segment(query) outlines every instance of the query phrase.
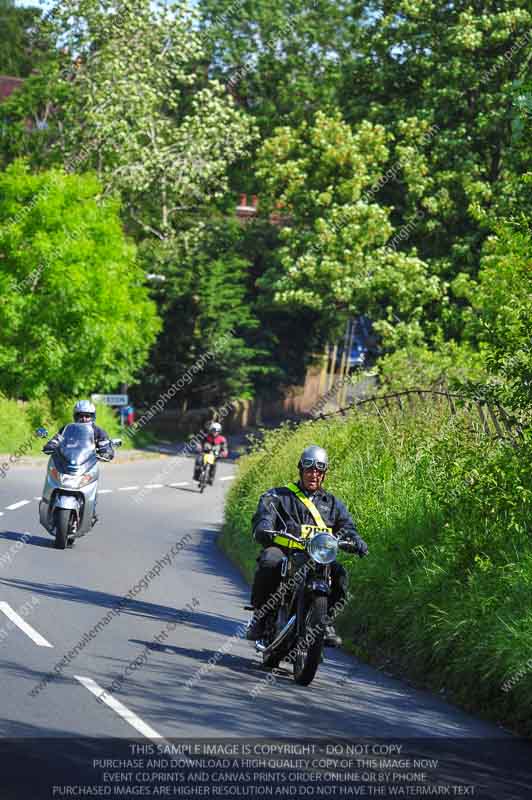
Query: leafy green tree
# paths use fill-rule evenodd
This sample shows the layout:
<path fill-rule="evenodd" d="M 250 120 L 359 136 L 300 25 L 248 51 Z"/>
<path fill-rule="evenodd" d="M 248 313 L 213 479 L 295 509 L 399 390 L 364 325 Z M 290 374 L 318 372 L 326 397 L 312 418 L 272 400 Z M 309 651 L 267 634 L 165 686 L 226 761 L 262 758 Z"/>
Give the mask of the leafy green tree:
<path fill-rule="evenodd" d="M 278 302 L 289 306 L 312 309 L 320 315 L 321 323 L 328 331 L 334 330 L 348 317 L 364 313 L 377 320 L 375 327 L 385 337 L 388 347 L 395 348 L 406 342 L 419 343 L 424 339 L 423 323 L 425 308 L 443 297 L 439 281 L 427 274 L 426 264 L 415 256 L 396 251 L 389 242 L 393 233 L 388 210 L 366 199 L 364 193 L 374 180 L 387 156 L 386 133 L 382 127 L 363 122 L 354 133 L 338 114 L 330 118 L 319 111 L 312 126 L 303 123 L 298 129 L 282 128 L 262 148 L 258 173 L 268 190 L 272 205 L 280 204 L 290 223 L 281 232 L 280 271 L 266 272 L 260 284 L 274 283 Z"/>
<path fill-rule="evenodd" d="M 166 237 L 180 220 L 222 197 L 227 187 L 227 166 L 244 155 L 252 136 L 251 125 L 220 84 L 205 77 L 201 42 L 184 7 L 153 4 L 148 0 L 122 0 L 111 8 L 95 0 L 80 4 L 74 0 L 61 0 L 53 9 L 51 28 L 62 48 L 40 83 L 32 82 L 36 97 L 28 97 L 29 105 L 41 108 L 48 103 L 53 106 L 49 129 L 42 133 L 49 159 L 58 161 L 73 172 L 94 168 L 107 193 L 120 190 L 128 223 L 143 236 Z M 19 129 L 24 128 L 29 109 L 19 104 Z M 29 149 L 33 148 L 32 135 L 26 134 Z"/>
<path fill-rule="evenodd" d="M 254 314 L 248 293 L 248 261 L 239 253 L 240 227 L 236 221 L 211 217 L 163 241 L 146 240 L 141 248 L 142 264 L 159 278 L 155 295 L 164 321 L 163 329 L 136 392 L 143 397 L 155 397 L 201 360 L 201 370 L 195 373 L 193 381 L 183 387 L 177 400 L 181 405 L 217 404 L 225 397 L 250 395 L 254 375 L 262 370 L 261 360 L 266 354 L 253 344 L 253 334 L 259 323 Z"/>
<path fill-rule="evenodd" d="M 115 390 L 120 383 L 131 381 L 146 359 L 159 327 L 154 304 L 148 297 L 144 276 L 135 259 L 135 246 L 124 237 L 119 220 L 120 204 L 114 199 L 101 200 L 101 186 L 96 177 L 88 175 L 68 176 L 58 169 L 32 175 L 22 162 L 14 162 L 0 177 L 0 388 L 10 396 L 31 398 L 46 395 L 73 395 L 101 390 Z"/>
<path fill-rule="evenodd" d="M 280 122 L 295 124 L 312 117 L 317 110 L 335 106 L 340 68 L 340 60 L 348 42 L 349 24 L 349 3 L 344 1 L 319 0 L 309 3 L 305 0 L 268 0 L 200 0 L 201 32 L 212 75 L 223 81 L 241 104 L 257 121 L 263 136 L 270 135 Z"/>
<path fill-rule="evenodd" d="M 472 325 L 491 379 L 484 387 L 484 393 L 497 399 L 510 408 L 532 411 L 532 340 L 530 331 L 532 315 L 532 231 L 529 218 L 499 224 L 498 229 L 486 242 L 480 270 L 478 284 L 471 287 L 470 295 L 473 311 Z"/>
<path fill-rule="evenodd" d="M 514 114 L 512 88 L 530 54 L 532 44 L 530 4 L 525 0 L 490 0 L 486 2 L 424 0 L 423 4 L 412 0 L 373 0 L 352 3 L 351 52 L 341 65 L 344 76 L 339 103 L 347 120 L 356 125 L 363 119 L 382 125 L 394 136 L 384 181 L 377 182 L 371 195 L 379 202 L 393 208 L 392 222 L 401 227 L 417 207 L 425 208 L 426 214 L 409 237 L 407 247 L 414 245 L 431 270 L 449 284 L 450 303 L 434 312 L 443 324 L 446 338 L 461 338 L 464 326 L 464 300 L 454 292 L 454 281 L 462 274 L 476 276 L 482 245 L 492 226 L 485 213 L 495 208 L 513 170 L 509 158 Z M 420 132 L 432 132 L 422 141 Z"/>
<path fill-rule="evenodd" d="M 0 0 L 0 74 L 19 77 L 26 77 L 38 66 L 47 48 L 46 39 L 39 34 L 38 24 L 42 14 L 38 7 L 17 7 L 12 0 Z"/>

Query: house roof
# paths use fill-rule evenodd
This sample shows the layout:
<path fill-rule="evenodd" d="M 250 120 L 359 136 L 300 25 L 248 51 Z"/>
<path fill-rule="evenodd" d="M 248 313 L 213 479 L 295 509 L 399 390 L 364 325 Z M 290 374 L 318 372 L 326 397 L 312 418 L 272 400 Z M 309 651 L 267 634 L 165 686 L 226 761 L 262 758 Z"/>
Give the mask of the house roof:
<path fill-rule="evenodd" d="M 24 80 L 21 78 L 10 76 L 0 75 L 0 101 L 8 98 L 11 94 L 14 91 L 18 88 L 23 84 Z"/>

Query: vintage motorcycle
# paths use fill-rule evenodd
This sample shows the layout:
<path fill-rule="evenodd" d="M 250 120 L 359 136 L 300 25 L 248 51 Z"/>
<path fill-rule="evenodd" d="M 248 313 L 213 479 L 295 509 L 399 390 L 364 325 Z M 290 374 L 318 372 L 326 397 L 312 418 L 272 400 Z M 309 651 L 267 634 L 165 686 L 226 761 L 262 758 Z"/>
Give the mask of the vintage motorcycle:
<path fill-rule="evenodd" d="M 70 423 L 64 429 L 60 443 L 50 456 L 42 497 L 39 506 L 39 516 L 41 525 L 55 538 L 55 548 L 64 550 L 68 545 L 72 546 L 76 538 L 83 536 L 92 529 L 99 477 L 99 469 L 98 462 L 112 460 L 97 452 L 92 426 L 85 423 Z M 49 434 L 44 428 L 39 428 L 38 435 L 43 438 L 47 438 Z M 116 448 L 123 443 L 120 439 L 109 440 Z"/>
<path fill-rule="evenodd" d="M 336 561 L 339 549 L 355 554 L 357 550 L 351 540 L 337 539 L 329 529 L 324 530 L 316 526 L 304 525 L 301 537 L 294 536 L 285 531 L 265 531 L 273 534 L 273 543 L 289 549 L 290 553 L 284 557 L 281 566 L 281 582 L 274 597 L 278 598 L 275 608 L 266 612 L 264 639 L 256 641 L 256 649 L 262 656 L 262 662 L 265 667 L 276 668 L 284 659 L 292 663 L 295 682 L 306 687 L 311 683 L 323 658 L 323 646 L 325 627 L 328 622 L 328 599 L 331 589 L 331 565 Z"/>
<path fill-rule="evenodd" d="M 203 493 L 208 483 L 210 470 L 215 466 L 216 459 L 219 454 L 219 448 L 213 447 L 208 443 L 205 443 L 203 447 L 201 463 L 199 469 L 197 481 L 199 487 L 200 493 Z"/>

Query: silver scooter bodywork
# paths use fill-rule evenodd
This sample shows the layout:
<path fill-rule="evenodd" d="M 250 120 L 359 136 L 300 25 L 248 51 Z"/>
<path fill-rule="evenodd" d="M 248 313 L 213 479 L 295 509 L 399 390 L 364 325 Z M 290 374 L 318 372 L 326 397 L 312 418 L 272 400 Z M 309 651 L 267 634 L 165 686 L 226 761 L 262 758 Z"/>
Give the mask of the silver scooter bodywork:
<path fill-rule="evenodd" d="M 49 459 L 46 477 L 39 508 L 40 523 L 52 536 L 56 536 L 57 512 L 60 509 L 70 510 L 69 541 L 86 534 L 91 528 L 98 487 L 99 467 L 92 426 L 85 423 L 71 423 L 65 427 L 62 440 Z"/>

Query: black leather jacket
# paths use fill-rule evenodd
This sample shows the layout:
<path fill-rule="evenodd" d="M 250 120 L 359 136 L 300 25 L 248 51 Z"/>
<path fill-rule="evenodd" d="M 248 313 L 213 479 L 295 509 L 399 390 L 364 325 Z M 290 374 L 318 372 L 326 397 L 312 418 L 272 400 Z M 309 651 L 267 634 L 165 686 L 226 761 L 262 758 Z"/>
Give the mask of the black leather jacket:
<path fill-rule="evenodd" d="M 93 423 L 94 438 L 96 450 L 107 458 L 114 459 L 115 452 L 108 435 L 105 430 L 94 424 Z M 43 452 L 48 455 L 52 453 L 56 449 L 60 442 L 62 434 L 66 426 L 65 425 L 49 440 L 43 448 Z"/>
<path fill-rule="evenodd" d="M 253 535 L 256 541 L 266 546 L 272 542 L 269 535 L 262 532 L 266 530 L 281 531 L 290 527 L 290 522 L 306 525 L 312 525 L 316 524 L 310 512 L 294 493 L 285 487 L 271 489 L 260 497 L 258 507 L 252 521 L 253 529 Z M 331 528 L 334 534 L 345 539 L 352 539 L 356 545 L 363 542 L 349 513 L 343 503 L 332 494 L 320 488 L 314 496 L 313 501 L 327 526 Z"/>

